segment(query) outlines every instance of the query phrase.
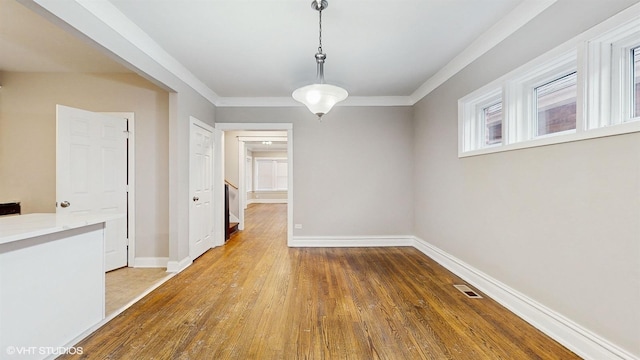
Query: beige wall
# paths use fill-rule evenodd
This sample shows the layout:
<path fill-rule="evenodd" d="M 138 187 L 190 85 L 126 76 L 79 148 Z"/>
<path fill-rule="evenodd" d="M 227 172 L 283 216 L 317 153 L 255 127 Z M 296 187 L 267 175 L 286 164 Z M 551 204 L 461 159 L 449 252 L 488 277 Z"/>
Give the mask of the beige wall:
<path fill-rule="evenodd" d="M 168 257 L 168 143 L 169 95 L 163 90 L 134 74 L 104 74 L 16 73 L 6 72 L 1 74 L 2 86 L 0 90 L 0 201 L 15 199 L 22 202 L 24 213 L 43 212 L 55 212 L 55 160 L 56 128 L 55 105 L 59 104 L 99 112 L 135 112 L 136 156 L 136 257 Z"/>
<path fill-rule="evenodd" d="M 413 216 L 412 181 L 413 154 L 412 125 L 413 111 L 411 107 L 336 107 L 320 121 L 304 107 L 286 108 L 218 108 L 216 112 L 216 122 L 229 123 L 293 123 L 293 175 L 294 223 L 303 225 L 303 229 L 295 229 L 293 236 L 356 236 L 379 235 L 406 235 L 411 233 Z"/>
<path fill-rule="evenodd" d="M 501 75 L 574 36 L 626 6 L 630 1 L 584 2 L 560 0 L 543 14 L 430 94 L 415 107 L 415 234 L 505 284 L 636 355 L 640 356 L 638 295 L 640 287 L 640 133 L 630 134 L 464 158 L 457 158 L 457 100 Z M 585 7 L 579 18 L 574 15 L 577 5 Z"/>

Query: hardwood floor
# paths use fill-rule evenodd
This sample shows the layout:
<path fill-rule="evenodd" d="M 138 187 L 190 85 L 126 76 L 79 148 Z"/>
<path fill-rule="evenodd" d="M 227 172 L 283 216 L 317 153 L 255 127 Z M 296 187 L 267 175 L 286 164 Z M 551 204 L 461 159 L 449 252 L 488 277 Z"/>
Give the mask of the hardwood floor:
<path fill-rule="evenodd" d="M 573 359 L 579 358 L 487 297 L 471 300 L 452 286 L 465 283 L 414 248 L 286 248 L 286 204 L 253 204 L 246 212 L 246 229 L 234 236 L 225 246 L 208 251 L 190 266 L 78 344 L 83 350 L 82 358 L 105 359 Z"/>

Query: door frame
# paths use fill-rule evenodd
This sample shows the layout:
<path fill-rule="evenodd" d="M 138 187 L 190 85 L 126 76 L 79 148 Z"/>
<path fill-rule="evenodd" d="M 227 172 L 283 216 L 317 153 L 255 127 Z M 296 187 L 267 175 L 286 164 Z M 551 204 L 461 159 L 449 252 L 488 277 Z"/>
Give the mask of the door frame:
<path fill-rule="evenodd" d="M 256 136 L 238 136 L 238 149 L 239 159 L 244 157 L 246 159 L 248 156 L 246 142 L 253 141 L 288 141 L 288 139 L 277 136 Z M 246 210 L 248 204 L 247 195 L 247 190 L 246 181 L 238 180 L 239 204 L 239 223 L 238 230 L 244 230 L 244 210 Z M 239 161 L 239 179 L 246 179 L 247 170 L 246 166 L 247 162 Z"/>
<path fill-rule="evenodd" d="M 127 171 L 127 246 L 127 258 L 128 262 L 127 267 L 136 267 L 135 246 L 136 232 L 135 223 L 135 187 L 135 115 L 133 112 L 101 112 L 102 114 L 125 118 L 127 121 L 128 138 L 127 153 L 128 164 Z M 146 268 L 149 264 L 139 264 Z"/>
<path fill-rule="evenodd" d="M 293 236 L 293 209 L 294 205 L 293 190 L 293 178 L 294 174 L 293 167 L 293 123 L 216 123 L 215 128 L 223 132 L 226 131 L 287 131 L 287 147 L 288 169 L 287 213 L 287 242 L 288 246 L 292 246 Z M 246 150 L 243 151 L 239 149 L 244 147 L 244 143 L 241 143 L 238 150 L 239 154 L 239 169 L 241 177 L 244 173 Z M 240 178 L 239 184 L 239 195 L 242 200 L 242 192 L 245 192 L 246 198 L 246 191 L 243 178 Z M 241 203 L 239 205 L 239 218 L 242 223 L 244 222 L 244 209 Z M 216 202 L 215 206 L 219 207 L 221 205 Z M 224 170 L 221 175 L 224 179 Z M 222 162 L 222 169 L 224 169 L 224 163 Z M 221 159 L 224 161 L 224 157 Z"/>

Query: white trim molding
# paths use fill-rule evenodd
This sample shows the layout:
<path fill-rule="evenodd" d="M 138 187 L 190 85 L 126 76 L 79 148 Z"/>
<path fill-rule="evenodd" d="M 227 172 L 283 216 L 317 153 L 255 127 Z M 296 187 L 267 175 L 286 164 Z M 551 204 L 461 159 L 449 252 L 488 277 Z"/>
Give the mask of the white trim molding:
<path fill-rule="evenodd" d="M 286 204 L 288 203 L 287 199 L 271 199 L 259 198 L 257 199 L 249 199 L 247 200 L 247 204 L 253 204 L 257 203 L 264 204 Z"/>
<path fill-rule="evenodd" d="M 115 6 L 108 1 L 74 0 L 63 2 L 55 0 L 21 0 L 21 3 L 44 9 L 123 60 L 128 67 L 132 67 L 148 75 L 174 91 L 179 91 L 176 79 L 189 86 L 217 107 L 279 107 L 302 106 L 289 97 L 221 97 L 199 79 L 165 50 L 136 24 L 128 18 Z M 440 85 L 540 14 L 558 0 L 525 0 L 502 19 L 478 37 L 472 44 L 426 81 L 409 96 L 369 96 L 351 97 L 339 106 L 412 106 Z"/>
<path fill-rule="evenodd" d="M 391 235 L 387 236 L 294 236 L 289 246 L 292 247 L 384 247 L 407 246 L 413 246 L 414 242 L 414 237 L 406 235 Z"/>
<path fill-rule="evenodd" d="M 544 333 L 585 359 L 612 360 L 637 360 L 637 357 L 567 318 L 530 298 L 446 252 L 421 239 L 414 237 L 414 247 L 505 307 Z"/>
<path fill-rule="evenodd" d="M 167 264 L 167 272 L 178 273 L 182 271 L 188 267 L 193 263 L 192 259 L 190 257 L 186 257 L 180 261 L 169 261 Z"/>
<path fill-rule="evenodd" d="M 167 268 L 169 261 L 169 257 L 136 257 L 133 264 L 130 266 L 137 268 Z"/>

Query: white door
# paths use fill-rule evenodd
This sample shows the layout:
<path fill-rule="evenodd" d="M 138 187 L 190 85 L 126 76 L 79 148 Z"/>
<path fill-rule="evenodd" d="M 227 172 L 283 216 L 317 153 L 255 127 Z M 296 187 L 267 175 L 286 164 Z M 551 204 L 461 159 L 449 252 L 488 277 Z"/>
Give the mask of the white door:
<path fill-rule="evenodd" d="M 204 124 L 192 118 L 190 134 L 190 210 L 189 214 L 190 230 L 190 249 L 189 254 L 191 259 L 194 260 L 213 246 L 214 215 L 213 198 L 213 131 Z"/>
<path fill-rule="evenodd" d="M 125 119 L 58 105 L 57 110 L 56 192 L 57 213 L 77 214 L 96 213 L 117 213 L 126 214 L 123 218 L 106 222 L 105 234 L 105 271 L 127 266 L 127 132 L 127 123 Z"/>

